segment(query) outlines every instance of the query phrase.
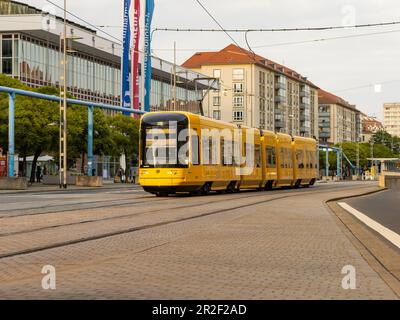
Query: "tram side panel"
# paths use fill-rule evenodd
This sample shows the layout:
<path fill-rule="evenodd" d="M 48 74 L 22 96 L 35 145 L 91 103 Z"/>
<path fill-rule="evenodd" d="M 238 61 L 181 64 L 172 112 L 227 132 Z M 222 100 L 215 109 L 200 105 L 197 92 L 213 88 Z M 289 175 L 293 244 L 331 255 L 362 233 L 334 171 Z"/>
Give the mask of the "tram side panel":
<path fill-rule="evenodd" d="M 261 140 L 260 131 L 257 129 L 253 129 L 245 127 L 242 127 L 242 140 L 241 142 L 243 162 L 241 165 L 241 172 L 240 189 L 261 189 L 263 181 L 262 166 Z"/>
<path fill-rule="evenodd" d="M 286 134 L 278 133 L 277 136 L 277 181 L 276 186 L 280 187 L 285 186 L 292 186 L 294 177 L 293 170 L 293 160 L 292 155 L 293 151 L 292 146 L 292 137 Z"/>
<path fill-rule="evenodd" d="M 263 135 L 261 140 L 262 156 L 262 168 L 263 166 L 262 175 L 262 185 L 265 190 L 269 190 L 276 186 L 277 182 L 277 138 L 274 132 L 268 131 L 263 131 Z"/>

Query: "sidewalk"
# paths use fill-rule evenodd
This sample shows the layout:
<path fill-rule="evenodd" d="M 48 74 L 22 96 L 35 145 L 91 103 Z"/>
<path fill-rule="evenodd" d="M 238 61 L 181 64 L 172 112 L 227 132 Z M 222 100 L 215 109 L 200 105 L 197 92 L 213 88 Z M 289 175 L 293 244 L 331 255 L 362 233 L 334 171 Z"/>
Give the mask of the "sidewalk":
<path fill-rule="evenodd" d="M 46 185 L 42 183 L 34 183 L 27 188 L 29 189 L 23 190 L 0 190 L 0 195 L 4 194 L 29 193 L 46 192 L 61 191 L 66 192 L 69 190 L 73 191 L 80 190 L 100 190 L 130 188 L 136 188 L 140 187 L 136 184 L 128 183 L 115 183 L 111 180 L 103 181 L 103 187 L 78 187 L 74 185 L 68 185 L 67 189 L 60 189 L 58 185 Z"/>

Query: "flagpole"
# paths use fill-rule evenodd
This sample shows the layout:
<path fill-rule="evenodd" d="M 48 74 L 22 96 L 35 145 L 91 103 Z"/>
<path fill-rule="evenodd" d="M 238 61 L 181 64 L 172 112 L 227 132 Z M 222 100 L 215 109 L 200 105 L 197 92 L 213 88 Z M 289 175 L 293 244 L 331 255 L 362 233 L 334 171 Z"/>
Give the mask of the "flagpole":
<path fill-rule="evenodd" d="M 145 99 L 145 68 L 146 48 L 146 35 L 145 37 L 146 28 L 145 24 L 146 20 L 145 16 L 146 14 L 146 0 L 141 0 L 142 4 L 141 5 L 141 22 L 142 30 L 141 34 L 142 42 L 142 51 L 141 72 L 141 96 L 140 94 L 141 108 L 139 108 L 143 111 L 145 107 L 144 103 Z"/>

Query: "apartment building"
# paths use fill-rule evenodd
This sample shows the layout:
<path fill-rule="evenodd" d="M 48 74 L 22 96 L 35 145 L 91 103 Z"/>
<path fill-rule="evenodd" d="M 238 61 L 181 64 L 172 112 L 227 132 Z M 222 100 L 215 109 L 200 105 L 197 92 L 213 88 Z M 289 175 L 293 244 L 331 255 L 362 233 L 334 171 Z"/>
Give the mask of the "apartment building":
<path fill-rule="evenodd" d="M 384 131 L 384 126 L 382 122 L 377 119 L 377 118 L 369 116 L 363 113 L 360 114 L 361 119 L 362 129 L 362 134 L 361 141 L 367 143 L 370 141 L 374 134 L 375 134 L 380 131 Z"/>
<path fill-rule="evenodd" d="M 188 68 L 206 75 L 219 79 L 220 83 L 220 90 L 211 91 L 203 101 L 203 109 L 205 115 L 213 118 L 248 126 L 295 135 L 318 138 L 318 87 L 295 71 L 232 44 L 221 50 L 214 52 L 198 52 L 183 63 L 183 67 Z"/>
<path fill-rule="evenodd" d="M 361 140 L 361 124 L 360 111 L 358 111 L 354 105 L 352 105 L 343 99 L 326 91 L 319 89 L 319 138 L 321 143 L 336 144 L 344 142 L 356 142 Z"/>
<path fill-rule="evenodd" d="M 384 109 L 384 125 L 387 132 L 392 135 L 400 137 L 400 103 L 385 103 L 383 107 Z"/>

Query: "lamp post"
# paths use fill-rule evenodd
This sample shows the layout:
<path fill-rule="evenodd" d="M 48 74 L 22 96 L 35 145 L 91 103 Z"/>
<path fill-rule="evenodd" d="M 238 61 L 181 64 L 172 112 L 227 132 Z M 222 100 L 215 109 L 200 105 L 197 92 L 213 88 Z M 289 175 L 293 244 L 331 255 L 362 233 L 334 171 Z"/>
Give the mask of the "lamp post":
<path fill-rule="evenodd" d="M 66 8 L 66 0 L 64 0 L 64 17 L 63 40 L 63 58 L 62 62 L 63 66 L 63 86 L 59 93 L 63 100 L 60 103 L 60 129 L 59 164 L 60 169 L 59 172 L 59 184 L 60 188 L 67 188 L 67 37 Z"/>

